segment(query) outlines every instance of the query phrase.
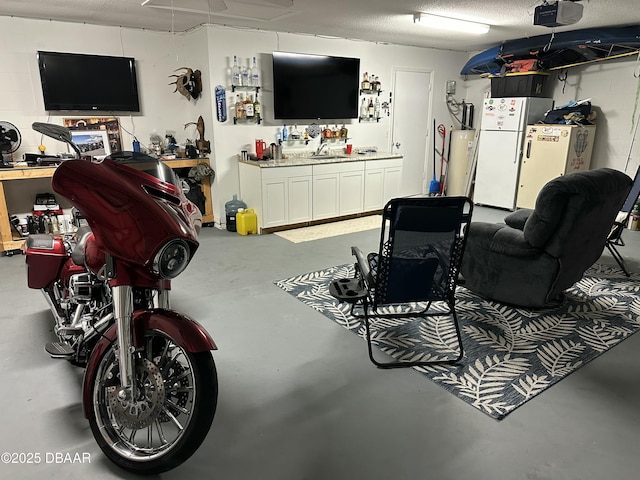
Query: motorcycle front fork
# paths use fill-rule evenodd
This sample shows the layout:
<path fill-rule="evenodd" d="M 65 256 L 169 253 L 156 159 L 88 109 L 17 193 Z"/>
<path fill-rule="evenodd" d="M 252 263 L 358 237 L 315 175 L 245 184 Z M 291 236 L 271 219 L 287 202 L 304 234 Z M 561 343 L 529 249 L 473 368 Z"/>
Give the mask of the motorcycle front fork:
<path fill-rule="evenodd" d="M 117 332 L 118 354 L 121 389 L 118 395 L 121 401 L 126 402 L 137 398 L 136 385 L 134 379 L 134 360 L 135 348 L 133 344 L 133 326 L 132 321 L 134 309 L 133 290 L 132 286 L 116 286 L 112 288 L 113 310 L 115 317 Z M 153 308 L 169 308 L 169 290 L 158 290 L 154 292 L 153 301 Z"/>

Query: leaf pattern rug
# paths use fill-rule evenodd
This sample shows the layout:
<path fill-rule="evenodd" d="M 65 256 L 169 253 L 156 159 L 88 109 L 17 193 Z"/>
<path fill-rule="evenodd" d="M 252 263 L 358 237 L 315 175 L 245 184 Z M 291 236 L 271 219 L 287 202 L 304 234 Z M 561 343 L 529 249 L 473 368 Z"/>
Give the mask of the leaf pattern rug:
<path fill-rule="evenodd" d="M 584 274 L 583 279 L 566 292 L 566 299 L 560 307 L 533 310 L 513 307 L 483 299 L 462 287 L 457 290 L 456 305 L 464 349 L 464 358 L 456 365 L 442 365 L 414 368 L 426 377 L 476 408 L 498 420 L 631 335 L 640 329 L 640 276 L 634 273 L 629 279 L 616 267 L 596 264 Z M 419 358 L 432 359 L 450 356 L 457 347 L 452 321 L 443 316 L 429 319 L 372 319 L 372 339 L 381 350 L 395 358 L 410 359 Z M 365 334 L 364 322 L 350 315 L 350 304 L 337 302 L 329 293 L 328 286 L 333 279 L 354 277 L 353 263 L 317 271 L 275 282 L 277 286 L 338 324 L 364 338 Z M 445 312 L 445 307 L 435 304 L 431 308 Z M 379 310 L 387 313 L 394 306 Z M 367 355 L 364 344 L 362 355 Z"/>

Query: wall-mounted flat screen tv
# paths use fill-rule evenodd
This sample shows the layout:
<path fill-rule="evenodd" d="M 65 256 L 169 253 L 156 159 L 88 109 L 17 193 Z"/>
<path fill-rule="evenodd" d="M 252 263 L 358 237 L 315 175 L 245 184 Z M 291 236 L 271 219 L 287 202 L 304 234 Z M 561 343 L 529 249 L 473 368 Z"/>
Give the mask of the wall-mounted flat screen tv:
<path fill-rule="evenodd" d="M 286 120 L 317 119 L 346 119 L 358 117 L 358 108 L 360 59 L 352 58 L 281 52 L 273 52 L 273 72 L 274 118 Z"/>
<path fill-rule="evenodd" d="M 135 64 L 135 58 L 69 53 L 38 51 L 38 62 L 46 111 L 58 110 L 105 111 L 140 112 Z"/>

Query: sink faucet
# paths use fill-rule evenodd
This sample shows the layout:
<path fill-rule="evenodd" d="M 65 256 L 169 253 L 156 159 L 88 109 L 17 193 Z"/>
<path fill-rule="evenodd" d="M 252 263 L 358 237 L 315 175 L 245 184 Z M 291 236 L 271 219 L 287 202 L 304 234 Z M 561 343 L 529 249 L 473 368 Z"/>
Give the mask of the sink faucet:
<path fill-rule="evenodd" d="M 321 155 L 322 151 L 325 148 L 323 147 L 327 147 L 327 154 L 328 152 L 328 143 L 321 143 L 317 149 L 315 155 L 317 156 Z"/>

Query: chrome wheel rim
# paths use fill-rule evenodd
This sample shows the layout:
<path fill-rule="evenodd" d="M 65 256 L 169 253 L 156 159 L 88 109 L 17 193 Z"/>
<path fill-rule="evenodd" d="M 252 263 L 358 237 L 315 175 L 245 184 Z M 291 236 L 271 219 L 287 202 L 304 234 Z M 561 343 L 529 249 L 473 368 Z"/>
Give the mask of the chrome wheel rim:
<path fill-rule="evenodd" d="M 150 331 L 145 336 L 144 355 L 138 355 L 135 360 L 135 378 L 138 394 L 135 399 L 125 403 L 117 397 L 120 389 L 118 359 L 113 346 L 103 356 L 94 382 L 93 395 L 93 406 L 96 423 L 102 436 L 110 447 L 121 456 L 133 461 L 151 461 L 168 453 L 179 443 L 193 418 L 197 392 L 192 362 L 185 350 L 161 332 Z"/>

